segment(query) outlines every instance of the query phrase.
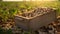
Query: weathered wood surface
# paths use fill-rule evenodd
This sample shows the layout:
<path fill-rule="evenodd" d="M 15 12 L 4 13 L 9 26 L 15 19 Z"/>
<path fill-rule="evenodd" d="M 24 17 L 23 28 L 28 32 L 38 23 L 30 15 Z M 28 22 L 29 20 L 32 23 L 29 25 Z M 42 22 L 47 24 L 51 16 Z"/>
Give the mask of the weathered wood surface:
<path fill-rule="evenodd" d="M 21 17 L 16 16 L 15 21 L 17 26 L 18 26 L 26 30 L 30 29 L 35 30 L 37 30 L 39 27 L 47 25 L 53 21 L 56 20 L 55 11 L 52 12 L 48 13 L 47 13 L 43 15 L 35 17 L 36 18 L 30 19 L 25 19 Z"/>
<path fill-rule="evenodd" d="M 44 10 L 46 10 L 45 8 L 43 8 L 44 9 L 43 12 L 47 12 L 43 14 L 42 15 L 38 14 L 39 15 L 29 18 L 23 16 L 15 16 L 15 22 L 18 27 L 21 27 L 22 29 L 24 29 L 24 30 L 36 30 L 39 29 L 40 27 L 42 27 L 42 26 L 47 26 L 49 23 L 51 23 L 51 22 L 56 20 L 56 11 L 55 10 L 51 10 L 48 8 L 48 12 L 45 11 Z M 38 9 L 37 12 L 39 12 Z M 41 9 L 42 10 L 42 9 Z M 49 11 L 50 10 L 50 11 Z M 36 12 L 36 11 L 35 12 Z M 40 12 L 41 12 L 41 11 Z"/>

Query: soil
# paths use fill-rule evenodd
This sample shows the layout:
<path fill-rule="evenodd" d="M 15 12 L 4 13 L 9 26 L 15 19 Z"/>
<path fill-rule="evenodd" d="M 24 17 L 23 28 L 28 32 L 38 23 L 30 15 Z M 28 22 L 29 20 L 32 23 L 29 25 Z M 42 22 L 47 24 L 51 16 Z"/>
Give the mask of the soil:
<path fill-rule="evenodd" d="M 4 27 L 5 30 L 6 26 L 8 28 L 12 28 L 13 32 L 15 32 L 14 34 L 16 33 L 17 30 L 19 34 L 19 31 L 20 33 L 22 29 L 18 28 L 15 24 L 14 21 L 11 20 L 10 22 L 10 18 L 8 22 L 3 24 L 4 23 L 0 23 L 0 26 Z M 60 17 L 56 20 L 58 21 L 52 22 L 53 26 L 54 26 L 56 27 L 57 31 L 57 33 L 55 34 L 60 34 L 60 26 L 56 25 L 59 24 L 60 22 Z M 13 29 L 12 27 L 13 25 Z M 23 33 L 23 32 L 22 31 L 22 33 Z M 55 25 L 54 25 L 54 24 L 55 24 Z"/>

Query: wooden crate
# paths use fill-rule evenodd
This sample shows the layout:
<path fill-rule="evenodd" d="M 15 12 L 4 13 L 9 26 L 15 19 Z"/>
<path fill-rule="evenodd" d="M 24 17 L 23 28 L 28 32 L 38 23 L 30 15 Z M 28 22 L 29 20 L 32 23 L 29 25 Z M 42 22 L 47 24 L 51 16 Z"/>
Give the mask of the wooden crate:
<path fill-rule="evenodd" d="M 50 12 L 40 15 L 37 16 L 32 18 L 27 18 L 20 16 L 15 16 L 15 20 L 16 26 L 20 27 L 24 30 L 34 30 L 34 31 L 38 29 L 43 26 L 45 26 L 49 24 L 53 21 L 56 20 L 56 11 L 50 11 Z"/>

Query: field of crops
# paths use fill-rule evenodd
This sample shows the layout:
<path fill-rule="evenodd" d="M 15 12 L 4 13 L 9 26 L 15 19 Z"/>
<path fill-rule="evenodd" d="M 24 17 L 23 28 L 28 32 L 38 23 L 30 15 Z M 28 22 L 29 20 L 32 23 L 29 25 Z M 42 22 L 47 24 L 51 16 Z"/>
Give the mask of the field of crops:
<path fill-rule="evenodd" d="M 24 13 L 27 9 L 27 12 L 32 10 L 36 8 L 43 7 L 45 7 L 56 8 L 57 12 L 57 15 L 60 15 L 60 3 L 59 5 L 60 2 L 58 1 L 47 1 L 43 2 L 45 1 L 42 1 L 38 2 L 40 1 L 36 2 L 34 1 L 30 2 L 32 1 L 28 2 L 27 1 L 19 2 L 4 2 L 0 1 L 0 23 L 2 23 L 6 24 L 7 21 L 7 23 L 10 22 L 12 23 L 14 21 L 10 21 L 13 20 L 15 15 L 18 14 L 23 13 L 24 10 Z M 9 24 L 9 26 L 10 26 L 10 25 Z M 8 27 L 7 26 L 7 28 L 8 28 Z"/>
<path fill-rule="evenodd" d="M 38 2 L 33 1 L 31 2 L 24 1 L 22 2 L 0 2 L 0 8 L 9 8 L 7 9 L 13 8 L 17 10 L 22 11 L 23 9 L 32 10 L 32 8 L 41 7 L 50 7 L 57 8 L 58 7 L 58 3 L 57 5 L 58 1 L 44 1 L 46 2 L 42 1 Z"/>

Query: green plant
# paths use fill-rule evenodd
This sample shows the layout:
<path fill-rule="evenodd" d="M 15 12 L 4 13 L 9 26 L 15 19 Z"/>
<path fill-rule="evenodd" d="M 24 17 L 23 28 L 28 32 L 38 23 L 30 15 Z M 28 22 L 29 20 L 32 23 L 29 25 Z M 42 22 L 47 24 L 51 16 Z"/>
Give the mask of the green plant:
<path fill-rule="evenodd" d="M 0 9 L 0 18 L 2 18 L 2 22 L 6 23 L 8 20 L 8 19 L 13 18 L 14 18 L 14 16 L 17 12 L 17 10 L 13 8 L 14 9 L 8 9 L 10 10 L 4 9 Z"/>
<path fill-rule="evenodd" d="M 8 20 L 9 12 L 5 10 L 1 9 L 0 10 L 0 18 L 2 18 L 2 22 L 6 22 Z"/>
<path fill-rule="evenodd" d="M 2 29 L 2 27 L 0 27 L 0 34 L 13 34 L 12 30 L 11 29 L 7 30 Z"/>
<path fill-rule="evenodd" d="M 14 18 L 14 17 L 17 13 L 18 12 L 17 9 L 13 8 L 12 7 L 9 11 L 9 18 Z"/>

